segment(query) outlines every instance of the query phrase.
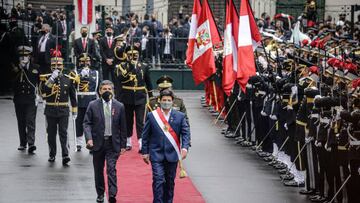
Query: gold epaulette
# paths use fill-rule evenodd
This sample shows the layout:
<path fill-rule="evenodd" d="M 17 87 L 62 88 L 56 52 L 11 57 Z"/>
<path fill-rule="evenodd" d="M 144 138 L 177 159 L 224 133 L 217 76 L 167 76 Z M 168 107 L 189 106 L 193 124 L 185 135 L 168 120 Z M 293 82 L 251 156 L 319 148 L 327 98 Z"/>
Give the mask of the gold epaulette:
<path fill-rule="evenodd" d="M 40 77 L 40 81 L 45 82 L 47 81 L 49 76 L 51 76 L 51 74 L 42 74 L 38 77 Z"/>
<path fill-rule="evenodd" d="M 117 76 L 121 75 L 119 73 L 120 70 L 122 76 L 124 76 L 125 77 L 127 73 L 128 73 L 126 69 L 123 68 L 122 63 L 121 63 L 117 65 L 116 66 L 116 72 Z"/>
<path fill-rule="evenodd" d="M 64 76 L 69 78 L 73 83 L 78 84 L 80 83 L 80 76 L 77 74 L 73 72 L 72 71 L 69 75 L 65 74 Z"/>

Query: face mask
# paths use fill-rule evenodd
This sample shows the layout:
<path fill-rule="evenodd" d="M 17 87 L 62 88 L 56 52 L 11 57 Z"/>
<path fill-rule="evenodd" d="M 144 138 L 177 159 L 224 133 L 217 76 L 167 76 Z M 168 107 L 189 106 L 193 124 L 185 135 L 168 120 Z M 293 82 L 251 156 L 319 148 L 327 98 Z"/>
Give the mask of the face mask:
<path fill-rule="evenodd" d="M 106 91 L 101 95 L 102 97 L 105 101 L 105 102 L 109 102 L 112 97 L 112 93 L 110 91 Z"/>
<path fill-rule="evenodd" d="M 113 36 L 112 35 L 112 32 L 108 32 L 105 34 L 109 37 Z"/>
<path fill-rule="evenodd" d="M 171 109 L 173 104 L 173 102 L 160 102 L 160 105 L 162 109 L 167 110 Z"/>
<path fill-rule="evenodd" d="M 81 34 L 83 38 L 87 37 L 87 33 L 85 32 L 83 33 L 81 33 Z"/>
<path fill-rule="evenodd" d="M 131 24 L 131 25 L 134 29 L 136 26 L 136 24 Z"/>
<path fill-rule="evenodd" d="M 145 31 L 144 30 L 143 35 L 147 35 L 147 32 Z"/>
<path fill-rule="evenodd" d="M 61 22 L 62 21 L 65 19 L 62 15 L 60 18 Z"/>
<path fill-rule="evenodd" d="M 27 64 L 29 61 L 30 60 L 28 56 L 23 56 L 21 57 L 20 58 L 20 63 Z"/>
<path fill-rule="evenodd" d="M 40 31 L 41 36 L 42 35 L 45 35 L 47 33 L 44 31 Z"/>

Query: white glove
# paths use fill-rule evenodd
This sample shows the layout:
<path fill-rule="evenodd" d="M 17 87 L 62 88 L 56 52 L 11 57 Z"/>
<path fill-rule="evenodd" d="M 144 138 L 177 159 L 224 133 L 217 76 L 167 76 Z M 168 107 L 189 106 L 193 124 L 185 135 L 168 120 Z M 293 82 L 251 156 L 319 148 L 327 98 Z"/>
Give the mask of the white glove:
<path fill-rule="evenodd" d="M 286 124 L 285 122 L 284 127 L 287 131 L 288 129 L 287 122 Z"/>
<path fill-rule="evenodd" d="M 267 116 L 267 114 L 263 111 L 261 111 L 261 115 L 263 116 Z"/>
<path fill-rule="evenodd" d="M 55 79 L 59 76 L 60 70 L 56 69 L 56 71 L 55 69 L 50 77 L 50 80 L 55 81 Z"/>
<path fill-rule="evenodd" d="M 273 120 L 278 120 L 276 115 L 270 115 L 270 118 Z"/>
<path fill-rule="evenodd" d="M 311 142 L 314 138 L 312 137 L 306 137 L 305 140 L 306 145 L 307 144 Z"/>
<path fill-rule="evenodd" d="M 297 95 L 298 91 L 298 90 L 297 86 L 292 86 L 291 89 L 291 94 L 293 95 Z"/>
<path fill-rule="evenodd" d="M 326 142 L 325 146 L 324 146 L 326 151 L 331 152 L 331 147 L 328 147 Z"/>
<path fill-rule="evenodd" d="M 82 77 L 85 77 L 89 76 L 89 69 L 88 68 L 84 68 L 80 71 L 82 72 L 80 73 Z"/>

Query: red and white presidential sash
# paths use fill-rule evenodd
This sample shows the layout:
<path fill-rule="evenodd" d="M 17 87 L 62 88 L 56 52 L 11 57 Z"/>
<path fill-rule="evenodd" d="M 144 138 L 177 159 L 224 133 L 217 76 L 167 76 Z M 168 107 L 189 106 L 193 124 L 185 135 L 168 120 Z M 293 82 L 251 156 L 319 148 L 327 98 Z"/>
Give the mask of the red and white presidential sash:
<path fill-rule="evenodd" d="M 157 123 L 162 130 L 166 137 L 170 142 L 174 148 L 177 153 L 179 160 L 181 160 L 180 147 L 180 141 L 177 135 L 168 122 L 163 114 L 163 113 L 160 108 L 155 109 L 157 110 L 152 111 L 152 113 Z"/>

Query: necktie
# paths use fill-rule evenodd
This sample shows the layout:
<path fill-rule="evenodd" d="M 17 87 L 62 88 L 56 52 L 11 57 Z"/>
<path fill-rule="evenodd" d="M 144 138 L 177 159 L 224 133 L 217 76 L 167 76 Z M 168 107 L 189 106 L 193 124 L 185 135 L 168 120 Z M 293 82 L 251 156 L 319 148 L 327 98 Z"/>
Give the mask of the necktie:
<path fill-rule="evenodd" d="M 39 51 L 40 50 L 43 43 L 46 37 L 44 36 L 43 36 L 40 41 L 39 45 L 38 46 Z"/>
<path fill-rule="evenodd" d="M 84 52 L 85 51 L 86 45 L 86 41 L 84 37 L 83 40 L 83 44 L 82 42 L 83 48 Z"/>
<path fill-rule="evenodd" d="M 111 40 L 112 39 L 108 38 L 108 47 L 111 48 Z"/>
<path fill-rule="evenodd" d="M 105 112 L 104 110 L 105 116 L 110 116 L 110 106 L 108 102 L 104 103 L 106 104 L 105 107 Z"/>

